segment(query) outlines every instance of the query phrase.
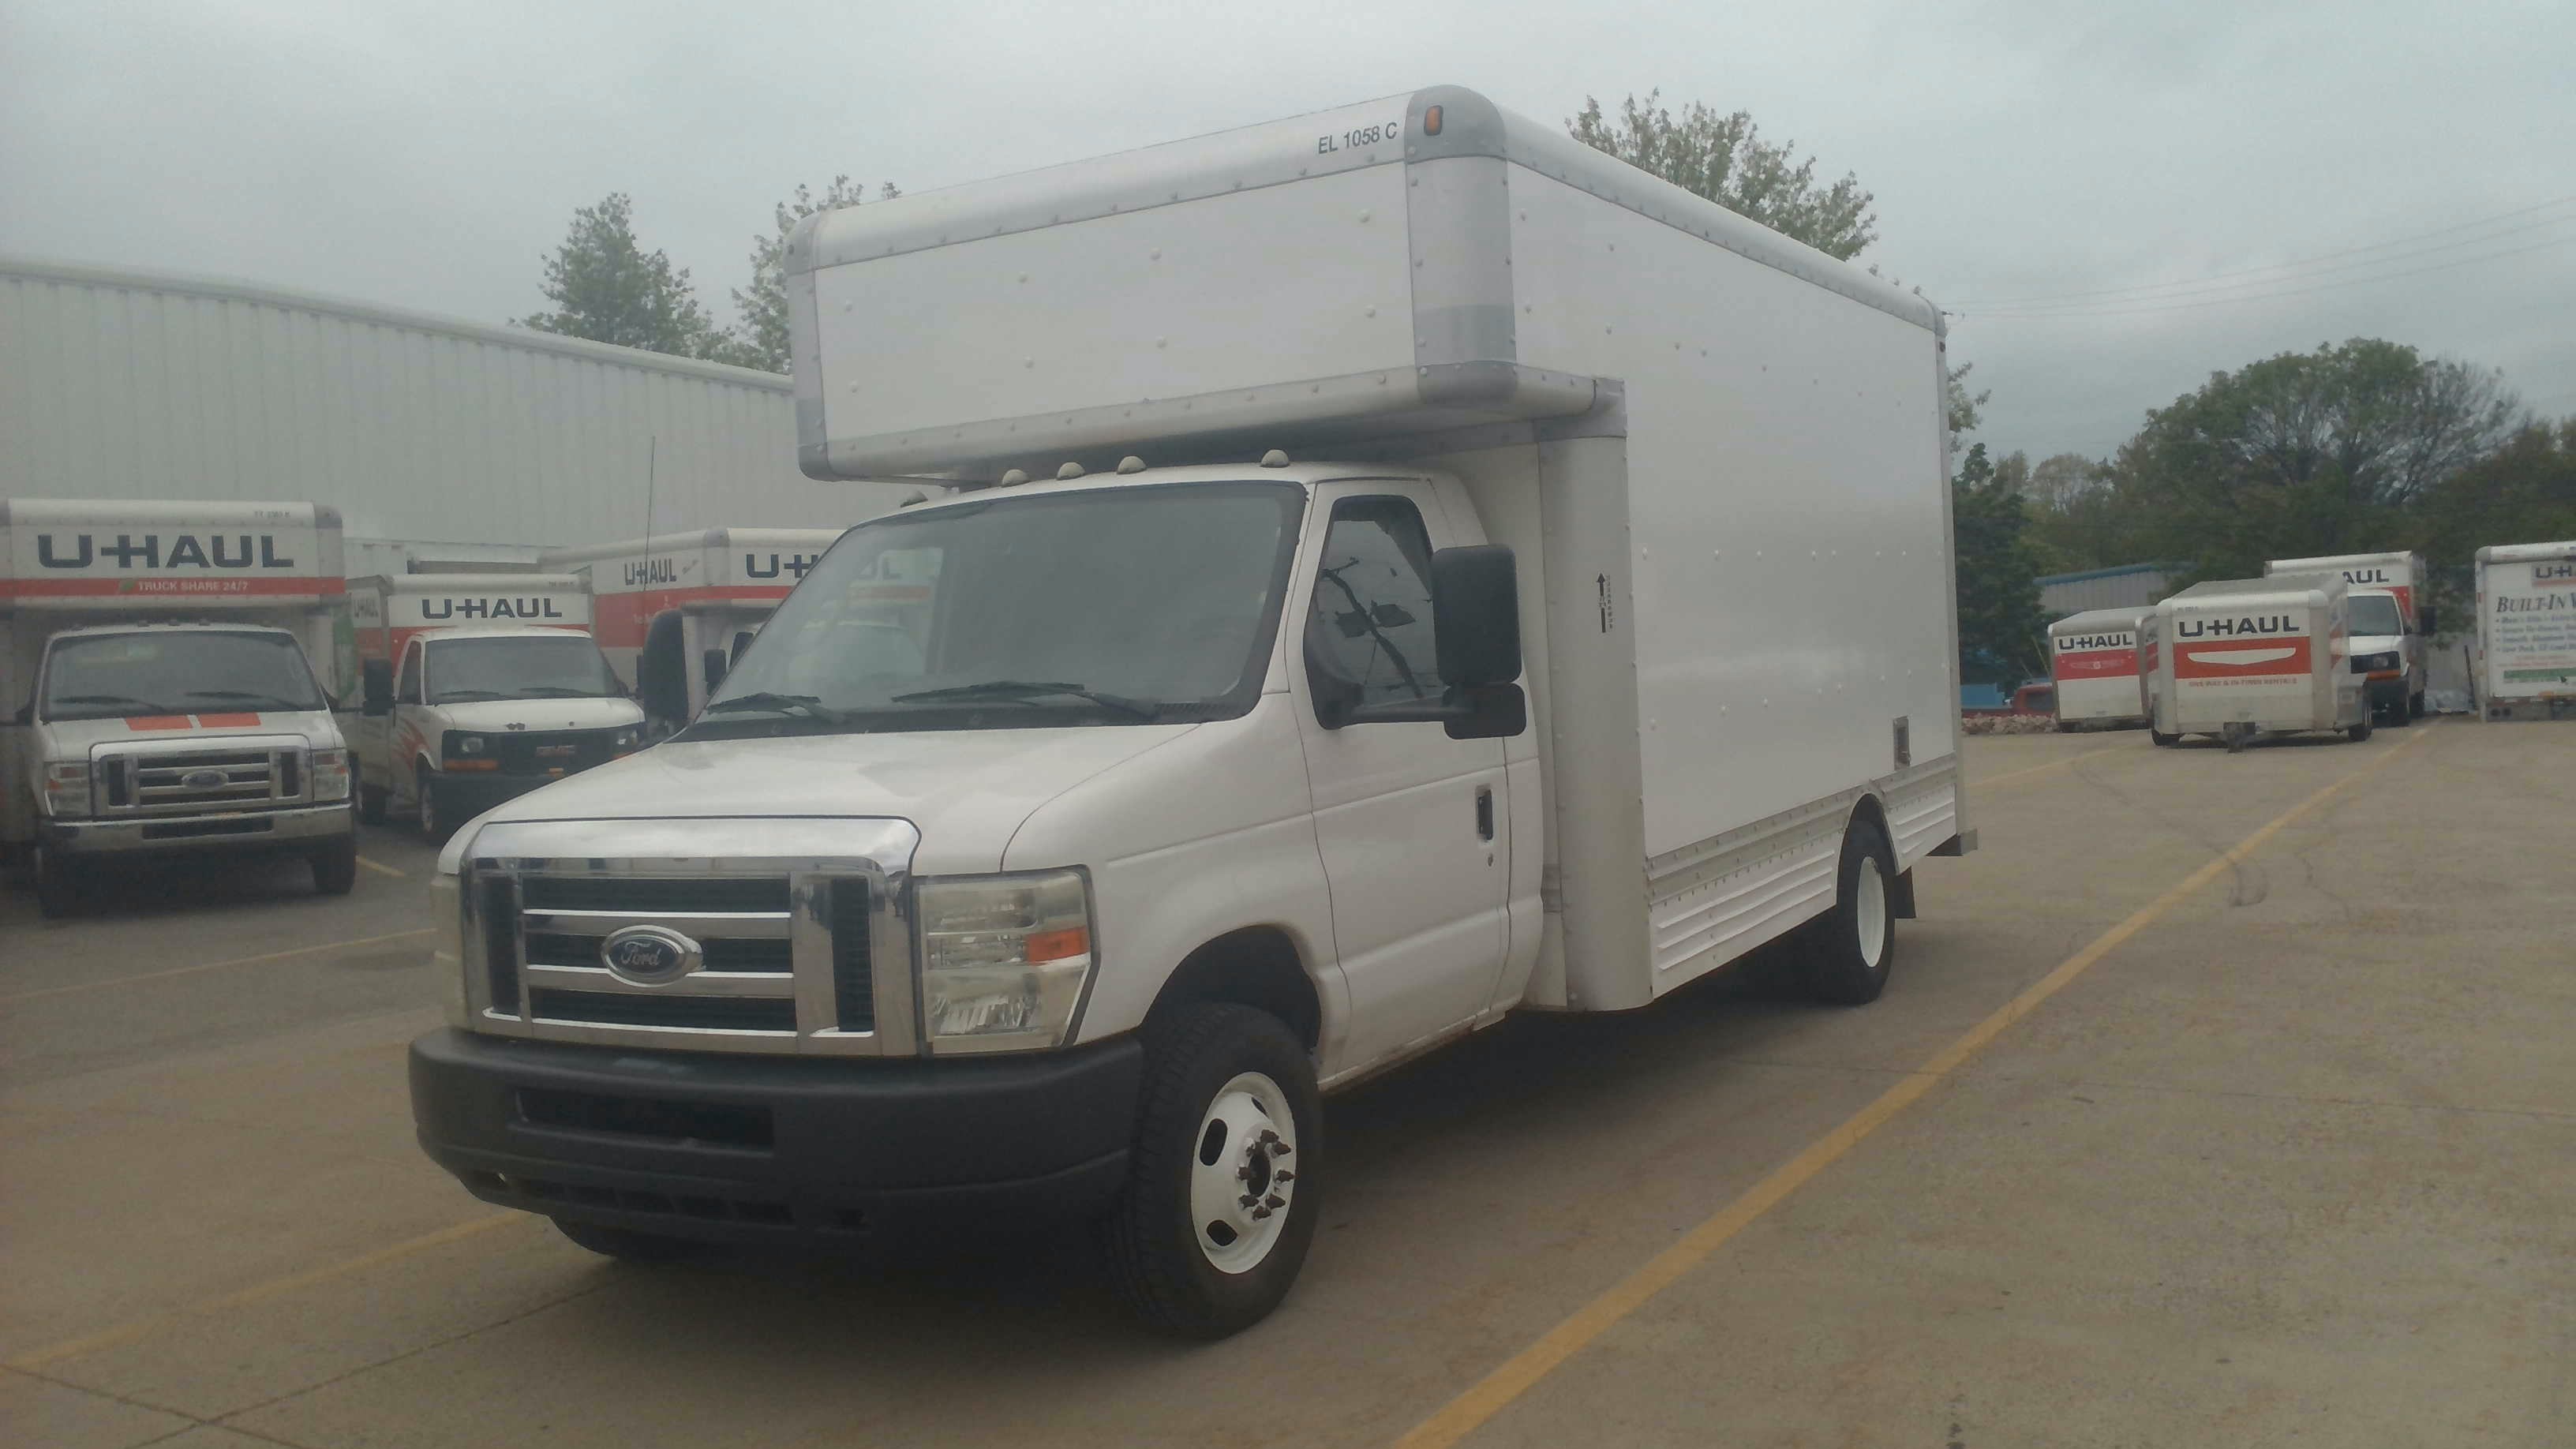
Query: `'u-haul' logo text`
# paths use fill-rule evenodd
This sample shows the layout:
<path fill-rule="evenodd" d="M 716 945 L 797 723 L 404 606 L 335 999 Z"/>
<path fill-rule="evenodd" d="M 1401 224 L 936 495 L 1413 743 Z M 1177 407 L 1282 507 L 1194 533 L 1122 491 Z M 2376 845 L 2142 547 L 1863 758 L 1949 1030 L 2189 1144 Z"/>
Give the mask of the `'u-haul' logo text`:
<path fill-rule="evenodd" d="M 2533 578 L 2536 583 L 2560 581 L 2576 581 L 2576 561 L 2533 564 Z"/>
<path fill-rule="evenodd" d="M 784 554 L 773 551 L 765 554 L 746 552 L 743 556 L 744 577 L 755 579 L 773 579 L 785 574 L 801 580 L 807 572 L 821 558 L 819 554 L 790 553 Z"/>
<path fill-rule="evenodd" d="M 431 620 L 530 619 L 560 620 L 565 617 L 551 597 L 424 597 L 421 602 L 423 618 Z"/>
<path fill-rule="evenodd" d="M 2287 614 L 2246 616 L 2210 618 L 2183 617 L 2176 620 L 2175 634 L 2180 639 L 2254 637 L 2305 634 L 2304 623 Z"/>
<path fill-rule="evenodd" d="M 629 588 L 676 584 L 679 573 L 678 562 L 671 558 L 653 558 L 639 561 L 627 561 L 622 567 L 623 583 Z"/>
<path fill-rule="evenodd" d="M 84 533 L 65 535 L 46 533 L 37 535 L 37 563 L 45 569 L 86 570 L 111 559 L 119 571 L 287 569 L 296 566 L 296 560 L 282 552 L 274 534 L 134 534 L 118 533 L 113 543 L 103 542 L 103 536 Z"/>
<path fill-rule="evenodd" d="M 2108 649 L 2134 649 L 2137 641 L 2133 632 L 2107 632 L 2101 633 L 2056 636 L 2056 647 L 2059 653 L 2069 653 Z"/>

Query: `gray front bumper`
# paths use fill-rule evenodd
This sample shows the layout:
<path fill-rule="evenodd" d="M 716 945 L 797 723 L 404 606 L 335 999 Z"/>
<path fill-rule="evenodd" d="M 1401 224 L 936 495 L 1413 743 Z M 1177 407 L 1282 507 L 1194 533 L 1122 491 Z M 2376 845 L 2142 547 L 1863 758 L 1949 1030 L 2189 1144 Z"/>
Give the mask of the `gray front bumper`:
<path fill-rule="evenodd" d="M 230 849 L 304 845 L 355 833 L 355 815 L 349 802 L 269 811 L 170 815 L 109 820 L 45 820 L 39 827 L 49 845 L 66 855 L 80 855 Z"/>

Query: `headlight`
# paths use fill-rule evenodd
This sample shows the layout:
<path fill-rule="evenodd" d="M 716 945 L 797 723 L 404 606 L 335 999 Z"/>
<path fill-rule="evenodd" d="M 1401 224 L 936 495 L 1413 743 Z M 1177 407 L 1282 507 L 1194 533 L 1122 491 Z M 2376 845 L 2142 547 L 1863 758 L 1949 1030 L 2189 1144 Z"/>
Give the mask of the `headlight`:
<path fill-rule="evenodd" d="M 2395 651 L 2354 656 L 2351 668 L 2356 672 L 2371 672 L 2393 670 L 2399 668 L 2399 656 Z"/>
<path fill-rule="evenodd" d="M 921 942 L 921 998 L 929 1044 L 934 1052 L 973 1052 L 1054 1047 L 1065 1041 L 1094 960 L 1087 883 L 1081 871 L 1068 870 L 1026 874 L 924 879 L 915 888 Z"/>
<path fill-rule="evenodd" d="M 350 787 L 348 755 L 346 749 L 317 749 L 311 753 L 313 796 L 318 802 L 347 799 Z"/>
<path fill-rule="evenodd" d="M 461 1028 L 467 1026 L 469 1014 L 465 993 L 461 911 L 461 882 L 458 876 L 441 873 L 432 875 L 429 888 L 429 902 L 433 933 L 432 966 L 442 1007 L 448 1023 Z"/>
<path fill-rule="evenodd" d="M 617 730 L 612 739 L 613 748 L 620 750 L 630 750 L 636 747 L 640 740 L 640 726 L 631 726 Z"/>
<path fill-rule="evenodd" d="M 449 737 L 453 753 L 469 756 L 478 755 L 484 752 L 486 745 L 485 739 L 479 735 L 465 734 L 454 734 Z"/>
<path fill-rule="evenodd" d="M 45 766 L 44 795 L 47 813 L 54 818 L 71 818 L 89 815 L 92 797 L 90 765 L 85 761 L 65 763 L 50 763 Z"/>

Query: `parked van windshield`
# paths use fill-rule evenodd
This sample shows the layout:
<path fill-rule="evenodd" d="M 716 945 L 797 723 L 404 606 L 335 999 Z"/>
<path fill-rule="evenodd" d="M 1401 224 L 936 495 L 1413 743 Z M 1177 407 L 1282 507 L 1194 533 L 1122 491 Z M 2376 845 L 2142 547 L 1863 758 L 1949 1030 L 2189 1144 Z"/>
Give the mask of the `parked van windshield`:
<path fill-rule="evenodd" d="M 606 660 L 590 636 L 566 632 L 554 637 L 534 635 L 435 641 L 426 659 L 426 702 L 435 705 L 508 698 L 595 698 L 616 696 L 621 692 Z"/>
<path fill-rule="evenodd" d="M 1075 724 L 1203 721 L 1246 713 L 1258 696 L 1268 663 L 1304 496 L 1296 484 L 1221 481 L 985 497 L 872 520 L 842 537 L 780 606 L 685 737 L 822 730 L 1002 728 Z"/>
<path fill-rule="evenodd" d="M 282 633 L 169 630 L 72 637 L 56 642 L 47 660 L 40 714 L 47 721 L 264 711 L 316 711 L 328 708 L 303 653 L 291 636 Z"/>
<path fill-rule="evenodd" d="M 2384 594 L 2356 594 L 2351 596 L 2351 632 L 2355 637 L 2399 635 L 2405 631 L 2394 596 Z"/>

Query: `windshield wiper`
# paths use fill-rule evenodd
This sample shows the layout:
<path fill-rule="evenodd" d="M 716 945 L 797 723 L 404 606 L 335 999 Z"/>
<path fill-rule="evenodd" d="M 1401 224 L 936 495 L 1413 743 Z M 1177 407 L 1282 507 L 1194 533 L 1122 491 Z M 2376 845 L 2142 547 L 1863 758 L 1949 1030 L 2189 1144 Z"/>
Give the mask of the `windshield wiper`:
<path fill-rule="evenodd" d="M 201 689 L 184 691 L 191 698 L 223 699 L 246 702 L 259 702 L 272 709 L 295 711 L 315 708 L 308 705 L 301 705 L 272 694 L 228 689 Z"/>
<path fill-rule="evenodd" d="M 799 715 L 832 725 L 844 724 L 846 717 L 842 712 L 823 707 L 816 696 L 759 691 L 718 700 L 706 706 L 701 713 L 709 715 L 725 712 L 760 710 L 789 715 Z"/>
<path fill-rule="evenodd" d="M 1077 697 L 1147 721 L 1159 717 L 1160 704 L 1095 690 L 1076 683 L 1011 680 L 996 680 L 892 695 L 891 703 L 929 702 L 986 698 L 1012 702 L 1033 703 L 1038 696 L 1059 695 Z"/>
<path fill-rule="evenodd" d="M 517 697 L 603 698 L 608 696 L 593 690 L 570 686 L 552 685 L 531 685 L 522 688 L 515 693 Z"/>
<path fill-rule="evenodd" d="M 182 714 L 187 712 L 141 698 L 122 694 L 95 694 L 57 695 L 47 702 L 52 705 L 87 704 L 123 704 L 141 706 L 145 713 L 168 715 Z"/>
<path fill-rule="evenodd" d="M 492 700 L 510 697 L 502 691 L 484 688 L 468 687 L 442 689 L 432 702 L 440 704 L 481 700 Z"/>

